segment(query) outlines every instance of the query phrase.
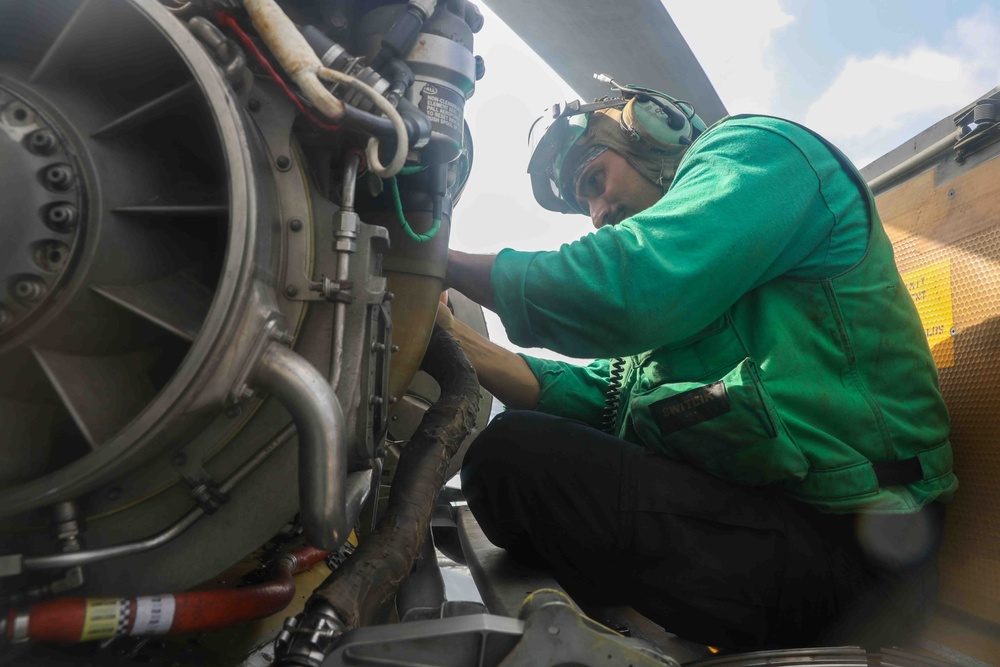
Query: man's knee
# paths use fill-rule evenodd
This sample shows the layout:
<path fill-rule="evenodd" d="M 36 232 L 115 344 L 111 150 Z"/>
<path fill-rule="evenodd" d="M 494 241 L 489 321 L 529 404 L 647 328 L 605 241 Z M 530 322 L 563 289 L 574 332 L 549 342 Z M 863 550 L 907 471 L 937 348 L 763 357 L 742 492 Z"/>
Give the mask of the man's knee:
<path fill-rule="evenodd" d="M 526 411 L 505 411 L 497 416 L 474 440 L 465 455 L 461 472 L 461 477 L 463 488 L 491 483 L 499 479 L 509 480 L 510 473 L 525 465 L 524 459 L 530 455 L 524 440 L 531 437 L 534 412 Z"/>

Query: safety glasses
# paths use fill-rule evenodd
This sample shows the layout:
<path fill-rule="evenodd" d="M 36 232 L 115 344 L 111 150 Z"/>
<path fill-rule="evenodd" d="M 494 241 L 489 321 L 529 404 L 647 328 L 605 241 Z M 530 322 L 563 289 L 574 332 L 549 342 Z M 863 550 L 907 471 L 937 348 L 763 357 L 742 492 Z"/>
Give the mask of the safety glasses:
<path fill-rule="evenodd" d="M 571 204 L 576 201 L 573 193 L 566 190 L 573 188 L 575 184 L 563 182 L 561 172 L 568 154 L 575 143 L 586 131 L 590 113 L 597 110 L 624 106 L 626 100 L 616 99 L 590 104 L 582 104 L 578 101 L 554 105 L 534 123 L 529 131 L 529 148 L 531 152 L 528 169 L 535 199 L 544 209 L 565 213 L 581 213 L 579 209 Z"/>

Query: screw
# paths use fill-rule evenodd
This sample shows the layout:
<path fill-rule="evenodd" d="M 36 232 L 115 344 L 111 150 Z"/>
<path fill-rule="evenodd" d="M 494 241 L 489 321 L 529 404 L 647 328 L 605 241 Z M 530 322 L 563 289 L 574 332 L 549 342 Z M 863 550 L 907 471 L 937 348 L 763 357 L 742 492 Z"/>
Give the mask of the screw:
<path fill-rule="evenodd" d="M 377 352 L 384 351 L 386 348 L 385 344 L 377 341 L 373 341 L 371 346 L 372 352 Z"/>
<path fill-rule="evenodd" d="M 248 100 L 248 109 L 252 112 L 257 112 L 260 110 L 261 106 L 260 102 L 256 98 L 252 98 Z"/>
<path fill-rule="evenodd" d="M 276 165 L 279 170 L 283 171 L 287 171 L 291 166 L 291 161 L 287 156 L 281 155 L 276 158 Z"/>
<path fill-rule="evenodd" d="M 179 452 L 174 456 L 173 461 L 173 466 L 180 467 L 185 465 L 187 461 L 187 456 L 183 452 Z"/>
<path fill-rule="evenodd" d="M 957 335 L 957 328 L 953 326 L 950 330 L 950 336 L 954 337 L 955 336 Z"/>
<path fill-rule="evenodd" d="M 40 129 L 30 134 L 28 138 L 28 145 L 31 150 L 37 154 L 46 155 L 51 154 L 54 150 L 57 144 L 56 137 L 50 130 Z"/>
<path fill-rule="evenodd" d="M 24 301 L 34 301 L 41 297 L 45 290 L 44 284 L 36 278 L 25 278 L 17 282 L 14 287 L 15 296 Z"/>
<path fill-rule="evenodd" d="M 34 259 L 37 265 L 43 270 L 49 272 L 54 272 L 60 270 L 69 254 L 69 247 L 58 241 L 48 241 L 36 247 L 34 255 Z"/>
<path fill-rule="evenodd" d="M 296 218 L 289 221 L 289 227 L 292 232 L 298 232 L 302 230 L 303 224 L 302 220 Z"/>
<path fill-rule="evenodd" d="M 295 297 L 298 293 L 298 288 L 294 285 L 287 285 L 284 291 L 287 297 Z"/>
<path fill-rule="evenodd" d="M 45 217 L 46 224 L 55 231 L 64 233 L 73 229 L 77 223 L 78 212 L 76 207 L 69 203 L 58 203 L 48 208 Z"/>
<path fill-rule="evenodd" d="M 389 401 L 388 401 L 390 405 L 394 405 L 398 402 L 398 398 L 395 396 L 390 396 Z M 393 419 L 397 419 L 394 416 Z"/>
<path fill-rule="evenodd" d="M 950 189 L 947 193 L 947 198 L 950 200 L 954 199 L 956 194 L 954 189 Z"/>
<path fill-rule="evenodd" d="M 384 293 L 383 298 L 384 301 L 389 302 L 393 300 L 395 296 L 391 291 L 388 291 Z"/>
<path fill-rule="evenodd" d="M 31 119 L 32 114 L 30 110 L 22 104 L 15 102 L 6 107 L 8 112 L 9 110 L 10 117 L 14 122 L 15 125 L 26 125 Z"/>
<path fill-rule="evenodd" d="M 557 635 L 560 631 L 558 627 L 556 626 L 549 626 L 548 630 L 549 634 L 553 635 Z"/>
<path fill-rule="evenodd" d="M 393 353 L 398 352 L 400 349 L 399 345 L 397 345 L 393 344 L 392 346 L 391 344 L 390 351 Z"/>
<path fill-rule="evenodd" d="M 44 173 L 44 181 L 47 187 L 53 190 L 60 191 L 64 191 L 70 188 L 73 184 L 74 176 L 73 172 L 68 165 L 62 164 L 58 165 L 54 165 L 46 169 Z"/>

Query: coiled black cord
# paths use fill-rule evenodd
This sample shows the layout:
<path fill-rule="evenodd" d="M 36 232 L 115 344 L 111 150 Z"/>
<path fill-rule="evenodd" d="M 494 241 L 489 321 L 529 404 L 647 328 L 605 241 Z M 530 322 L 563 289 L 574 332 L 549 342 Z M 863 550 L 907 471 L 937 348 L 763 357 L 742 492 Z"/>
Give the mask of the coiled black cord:
<path fill-rule="evenodd" d="M 605 404 L 602 415 L 601 424 L 601 430 L 613 436 L 616 425 L 625 364 L 625 359 L 617 358 L 611 360 L 609 378 L 609 383 L 605 398 Z"/>

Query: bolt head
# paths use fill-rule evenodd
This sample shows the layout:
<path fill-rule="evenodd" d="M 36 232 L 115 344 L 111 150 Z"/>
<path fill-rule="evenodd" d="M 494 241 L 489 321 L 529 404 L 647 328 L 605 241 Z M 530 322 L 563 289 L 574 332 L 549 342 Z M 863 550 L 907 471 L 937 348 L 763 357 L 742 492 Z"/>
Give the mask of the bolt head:
<path fill-rule="evenodd" d="M 301 219 L 296 218 L 289 221 L 289 227 L 292 232 L 300 232 L 303 228 L 303 223 Z"/>
<path fill-rule="evenodd" d="M 36 278 L 25 278 L 17 282 L 14 287 L 14 293 L 17 298 L 23 301 L 34 301 L 40 298 L 43 294 L 45 290 L 44 283 Z"/>
<path fill-rule="evenodd" d="M 70 250 L 68 246 L 60 241 L 50 240 L 37 245 L 33 254 L 33 258 L 40 269 L 47 272 L 56 272 L 61 270 L 64 266 L 70 254 Z"/>
<path fill-rule="evenodd" d="M 297 286 L 293 285 L 287 285 L 284 292 L 287 297 L 293 297 L 298 294 L 298 290 Z"/>
<path fill-rule="evenodd" d="M 286 156 L 282 155 L 277 157 L 275 162 L 278 169 L 284 171 L 288 170 L 291 166 L 291 160 Z"/>
<path fill-rule="evenodd" d="M 46 155 L 53 153 L 57 145 L 57 140 L 52 130 L 40 129 L 31 133 L 27 138 L 28 149 L 37 154 Z"/>
<path fill-rule="evenodd" d="M 248 109 L 252 112 L 256 112 L 260 110 L 261 106 L 260 101 L 255 98 L 250 98 L 247 103 Z"/>
<path fill-rule="evenodd" d="M 75 180 L 73 170 L 67 165 L 63 164 L 51 165 L 43 171 L 43 181 L 48 188 L 55 191 L 65 191 L 71 188 Z"/>
<path fill-rule="evenodd" d="M 64 202 L 55 204 L 49 207 L 45 214 L 45 222 L 47 226 L 55 231 L 62 233 L 66 233 L 70 231 L 77 225 L 78 219 L 78 210 L 73 204 Z"/>

